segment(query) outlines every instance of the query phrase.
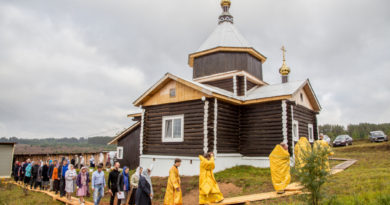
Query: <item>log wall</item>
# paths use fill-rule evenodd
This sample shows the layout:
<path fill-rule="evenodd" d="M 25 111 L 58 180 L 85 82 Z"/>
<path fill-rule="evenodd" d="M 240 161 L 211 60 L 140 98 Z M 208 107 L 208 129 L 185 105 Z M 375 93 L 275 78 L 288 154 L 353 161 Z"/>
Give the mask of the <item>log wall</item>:
<path fill-rule="evenodd" d="M 294 114 L 294 119 L 298 121 L 299 125 L 299 137 L 301 137 L 303 136 L 308 138 L 308 124 L 313 124 L 314 140 L 317 140 L 318 138 L 318 131 L 317 126 L 316 113 L 313 111 L 301 105 L 295 105 L 293 109 L 294 109 L 293 116 Z"/>
<path fill-rule="evenodd" d="M 196 156 L 203 153 L 203 135 L 204 107 L 204 102 L 200 100 L 196 100 L 194 101 L 190 101 L 145 107 L 143 145 L 143 153 L 145 154 L 190 156 Z M 184 114 L 184 142 L 162 142 L 162 117 L 164 116 L 179 115 Z"/>
<path fill-rule="evenodd" d="M 238 153 L 240 144 L 239 139 L 239 129 L 240 111 L 239 107 L 222 101 L 218 101 L 218 114 L 217 123 L 218 121 L 217 130 L 217 149 L 218 153 Z"/>
<path fill-rule="evenodd" d="M 268 156 L 272 150 L 275 146 L 277 144 L 283 141 L 282 124 L 282 112 L 281 101 L 274 101 L 276 102 L 271 102 L 253 105 L 243 106 L 241 107 L 240 126 L 240 153 L 246 156 Z"/>
<path fill-rule="evenodd" d="M 140 144 L 140 126 L 136 127 L 138 128 L 133 129 L 130 133 L 123 137 L 119 140 L 118 141 L 117 145 L 123 147 L 123 159 L 122 159 L 117 160 L 121 163 L 121 167 L 126 166 L 130 168 L 131 169 L 135 169 L 139 166 L 140 156 L 140 150 L 139 152 Z"/>
<path fill-rule="evenodd" d="M 262 63 L 257 59 L 251 55 L 247 53 L 235 52 L 217 52 L 219 53 L 214 53 L 196 58 L 194 59 L 193 74 L 193 78 L 197 78 L 214 74 L 226 72 L 236 70 L 242 70 L 246 71 L 261 80 L 262 80 Z"/>
<path fill-rule="evenodd" d="M 229 78 L 225 79 L 213 81 L 205 82 L 203 83 L 205 84 L 217 87 L 228 91 L 233 92 L 233 78 Z"/>

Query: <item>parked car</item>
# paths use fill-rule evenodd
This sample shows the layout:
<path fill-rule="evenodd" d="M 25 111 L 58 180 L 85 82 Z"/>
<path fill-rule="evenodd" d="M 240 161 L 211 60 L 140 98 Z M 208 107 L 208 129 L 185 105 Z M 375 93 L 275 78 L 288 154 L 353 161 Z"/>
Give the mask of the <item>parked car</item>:
<path fill-rule="evenodd" d="M 338 136 L 337 136 L 333 142 L 333 147 L 341 146 L 345 146 L 352 145 L 353 139 L 348 135 L 340 135 Z"/>
<path fill-rule="evenodd" d="M 379 142 L 388 141 L 388 136 L 382 131 L 374 131 L 370 132 L 369 138 L 371 142 Z"/>

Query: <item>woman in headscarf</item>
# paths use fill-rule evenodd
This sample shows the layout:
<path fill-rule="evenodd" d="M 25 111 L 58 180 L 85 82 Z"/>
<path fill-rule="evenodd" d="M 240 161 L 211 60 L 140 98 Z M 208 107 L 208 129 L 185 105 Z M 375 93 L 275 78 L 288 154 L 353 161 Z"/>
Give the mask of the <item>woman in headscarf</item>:
<path fill-rule="evenodd" d="M 149 176 L 147 170 L 143 170 L 141 175 L 140 175 L 138 188 L 136 192 L 136 204 L 139 205 L 151 205 L 151 199 L 152 195 L 151 190 L 151 186 L 150 184 L 145 177 L 145 176 Z"/>
<path fill-rule="evenodd" d="M 88 191 L 89 187 L 88 184 L 90 180 L 89 179 L 89 174 L 86 167 L 82 167 L 80 172 L 78 176 L 77 177 L 76 183 L 78 188 L 77 192 L 77 196 L 80 197 L 80 204 L 83 205 L 84 205 L 85 202 L 84 197 L 88 195 Z"/>
<path fill-rule="evenodd" d="M 131 183 L 132 190 L 129 203 L 131 205 L 135 205 L 136 203 L 136 192 L 138 188 L 140 176 L 140 172 L 141 173 L 143 169 L 142 167 L 138 167 L 136 171 L 131 177 L 130 183 Z"/>
<path fill-rule="evenodd" d="M 75 170 L 73 165 L 71 164 L 70 164 L 68 169 L 65 174 L 65 186 L 66 196 L 68 200 L 71 200 L 71 194 L 74 192 L 75 188 L 75 182 L 77 175 L 76 170 Z"/>
<path fill-rule="evenodd" d="M 215 167 L 214 157 L 213 153 L 208 153 L 204 155 L 206 156 L 199 155 L 200 161 L 199 187 L 199 204 L 208 204 L 222 201 L 224 198 L 215 179 L 213 172 L 213 171 Z"/>
<path fill-rule="evenodd" d="M 117 190 L 124 193 L 124 199 L 121 199 L 121 204 L 126 204 L 128 196 L 128 194 L 130 190 L 130 184 L 129 169 L 126 165 L 125 167 L 124 165 L 122 173 L 119 174 L 117 182 L 117 186 L 118 186 Z"/>

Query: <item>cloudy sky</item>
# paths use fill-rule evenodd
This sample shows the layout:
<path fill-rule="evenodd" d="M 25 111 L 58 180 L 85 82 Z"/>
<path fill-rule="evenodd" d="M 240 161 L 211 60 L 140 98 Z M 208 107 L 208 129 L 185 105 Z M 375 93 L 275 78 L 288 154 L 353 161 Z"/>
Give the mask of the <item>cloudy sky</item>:
<path fill-rule="evenodd" d="M 112 135 L 133 123 L 125 115 L 138 110 L 131 105 L 133 101 L 167 72 L 191 79 L 192 70 L 187 64 L 187 56 L 197 49 L 217 25 L 217 18 L 221 11 L 218 0 L 82 0 L 52 1 L 42 0 L 0 1 L 0 137 L 85 137 L 97 135 Z M 390 122 L 390 11 L 390 1 L 385 0 L 232 0 L 231 12 L 235 18 L 235 25 L 253 46 L 269 58 L 264 65 L 264 80 L 270 83 L 280 83 L 278 69 L 281 64 L 281 46 L 285 45 L 288 51 L 287 62 L 292 70 L 290 80 L 310 79 L 323 108 L 319 117 L 320 123 L 337 123 L 345 125 L 350 123 L 369 122 L 375 123 Z"/>

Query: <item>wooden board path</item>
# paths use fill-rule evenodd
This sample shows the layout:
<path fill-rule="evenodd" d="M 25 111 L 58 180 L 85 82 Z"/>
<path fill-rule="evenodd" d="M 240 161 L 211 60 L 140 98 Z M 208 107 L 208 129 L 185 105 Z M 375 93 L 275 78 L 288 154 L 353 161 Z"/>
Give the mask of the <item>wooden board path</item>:
<path fill-rule="evenodd" d="M 278 194 L 274 191 L 275 192 L 268 192 L 256 194 L 240 196 L 238 197 L 227 198 L 221 202 L 217 203 L 212 204 L 214 205 L 222 205 L 243 204 L 250 204 L 250 202 L 259 201 L 270 199 L 278 198 L 287 196 L 303 194 L 305 192 L 302 192 L 303 186 L 301 185 L 297 182 L 290 184 L 286 187 L 285 192 L 284 194 Z M 353 159 L 335 158 L 331 158 L 330 160 L 335 160 L 346 161 L 344 162 L 339 164 L 332 168 L 331 173 L 332 175 L 340 172 L 343 171 L 354 164 L 354 163 L 358 161 Z"/>
<path fill-rule="evenodd" d="M 59 194 L 55 194 L 55 192 L 45 191 L 46 190 L 32 189 L 28 188 L 30 187 L 25 187 L 22 185 L 15 182 L 8 182 L 10 183 L 18 186 L 31 191 L 39 192 L 44 193 L 47 195 L 51 196 L 54 199 L 52 200 L 57 200 L 62 202 L 66 204 L 67 205 L 80 205 L 79 198 L 73 197 L 71 197 L 71 200 L 66 199 L 66 197 L 60 197 Z M 93 203 L 88 201 L 85 201 L 84 205 L 93 205 Z"/>

